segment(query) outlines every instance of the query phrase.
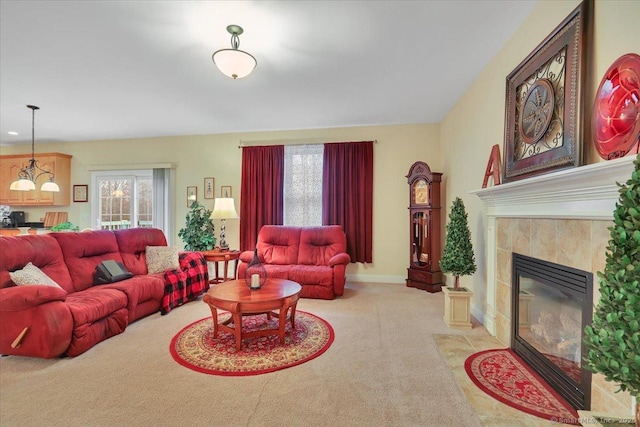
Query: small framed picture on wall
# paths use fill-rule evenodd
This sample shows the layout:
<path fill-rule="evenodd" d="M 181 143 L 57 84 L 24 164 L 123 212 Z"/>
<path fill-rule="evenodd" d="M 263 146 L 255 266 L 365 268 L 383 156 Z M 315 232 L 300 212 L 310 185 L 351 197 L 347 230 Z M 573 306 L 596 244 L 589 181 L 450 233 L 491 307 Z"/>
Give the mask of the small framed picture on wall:
<path fill-rule="evenodd" d="M 232 187 L 230 186 L 221 186 L 221 197 L 224 198 L 231 198 L 232 196 Z"/>
<path fill-rule="evenodd" d="M 190 208 L 193 203 L 198 201 L 197 200 L 197 186 L 188 186 L 187 189 L 187 207 L 189 207 Z"/>
<path fill-rule="evenodd" d="M 208 178 L 204 178 L 204 199 L 214 199 L 215 197 L 215 180 L 212 176 Z"/>
<path fill-rule="evenodd" d="M 76 202 L 88 202 L 88 185 L 73 185 L 73 201 Z"/>

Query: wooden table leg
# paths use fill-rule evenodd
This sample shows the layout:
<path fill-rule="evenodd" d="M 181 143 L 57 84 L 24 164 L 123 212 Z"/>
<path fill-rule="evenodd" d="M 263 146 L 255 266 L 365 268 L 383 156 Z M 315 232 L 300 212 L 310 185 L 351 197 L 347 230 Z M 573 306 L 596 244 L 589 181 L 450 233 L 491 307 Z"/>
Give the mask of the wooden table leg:
<path fill-rule="evenodd" d="M 233 315 L 235 326 L 234 324 L 234 328 L 236 343 L 236 351 L 239 351 L 241 349 L 242 335 L 242 318 L 241 314 L 237 313 Z"/>
<path fill-rule="evenodd" d="M 234 324 L 234 333 L 235 337 L 236 351 L 238 351 L 241 349 L 242 335 L 242 314 L 239 310 L 239 308 L 237 304 L 232 307 L 232 311 L 231 311 Z"/>
<path fill-rule="evenodd" d="M 209 305 L 211 310 L 213 322 L 213 337 L 215 338 L 217 337 L 218 329 L 218 320 L 217 309 L 211 305 Z"/>
<path fill-rule="evenodd" d="M 279 317 L 279 332 L 280 342 L 283 346 L 285 342 L 285 329 L 287 318 L 287 313 L 290 307 L 291 302 L 291 298 L 286 298 L 283 305 L 280 310 Z"/>
<path fill-rule="evenodd" d="M 291 307 L 290 319 L 291 321 L 292 329 L 295 329 L 295 315 L 296 311 L 297 301 L 293 303 Z"/>
<path fill-rule="evenodd" d="M 227 282 L 228 271 L 229 257 L 227 254 L 225 257 L 224 264 L 223 281 Z"/>
<path fill-rule="evenodd" d="M 237 257 L 234 262 L 234 265 L 233 276 L 232 280 L 236 280 L 237 278 L 237 273 L 239 260 Z"/>

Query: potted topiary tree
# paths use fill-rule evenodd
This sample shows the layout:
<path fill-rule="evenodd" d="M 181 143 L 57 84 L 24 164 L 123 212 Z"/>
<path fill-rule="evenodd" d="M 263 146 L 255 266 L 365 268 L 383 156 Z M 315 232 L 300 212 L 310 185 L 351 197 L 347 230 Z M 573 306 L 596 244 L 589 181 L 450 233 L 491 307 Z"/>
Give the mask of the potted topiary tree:
<path fill-rule="evenodd" d="M 462 200 L 457 196 L 453 203 L 446 229 L 445 246 L 439 263 L 441 270 L 445 273 L 452 273 L 454 277 L 454 286 L 442 288 L 445 295 L 445 315 L 444 319 L 447 325 L 454 327 L 471 328 L 470 301 L 473 293 L 465 288 L 460 288 L 458 276 L 474 274 L 476 270 L 475 258 L 470 236 L 470 232 L 467 220 L 467 214 Z"/>
<path fill-rule="evenodd" d="M 186 222 L 185 227 L 179 230 L 178 236 L 182 239 L 185 244 L 185 250 L 192 251 L 204 251 L 213 250 L 216 243 L 216 239 L 214 233 L 214 226 L 211 217 L 211 210 L 206 209 L 195 200 L 185 218 Z"/>
<path fill-rule="evenodd" d="M 636 399 L 635 418 L 635 426 L 640 427 L 640 408 L 638 404 L 640 389 L 640 154 L 634 161 L 635 168 L 626 184 L 618 184 L 620 196 L 613 213 L 614 225 L 609 228 L 611 237 L 607 248 L 605 270 L 598 273 L 600 294 L 600 300 L 596 306 L 591 325 L 585 327 L 587 355 L 585 368 L 605 376 L 605 380 L 617 383 L 620 391 L 627 391 Z"/>

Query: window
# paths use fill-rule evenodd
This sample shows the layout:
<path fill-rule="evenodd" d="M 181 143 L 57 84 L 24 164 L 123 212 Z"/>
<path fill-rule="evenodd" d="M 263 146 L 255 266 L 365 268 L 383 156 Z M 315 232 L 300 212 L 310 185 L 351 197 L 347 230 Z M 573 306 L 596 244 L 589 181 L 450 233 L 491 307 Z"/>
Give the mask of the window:
<path fill-rule="evenodd" d="M 283 219 L 284 225 L 299 226 L 322 226 L 322 193 L 323 171 L 323 154 L 324 146 L 320 144 L 315 145 L 297 145 L 285 146 L 284 175 L 284 190 Z"/>
<path fill-rule="evenodd" d="M 152 227 L 162 229 L 169 240 L 170 233 L 169 227 L 168 188 L 168 169 L 147 169 L 139 170 L 97 171 L 92 173 L 92 222 L 93 228 L 107 230 L 114 230 L 139 227 Z"/>

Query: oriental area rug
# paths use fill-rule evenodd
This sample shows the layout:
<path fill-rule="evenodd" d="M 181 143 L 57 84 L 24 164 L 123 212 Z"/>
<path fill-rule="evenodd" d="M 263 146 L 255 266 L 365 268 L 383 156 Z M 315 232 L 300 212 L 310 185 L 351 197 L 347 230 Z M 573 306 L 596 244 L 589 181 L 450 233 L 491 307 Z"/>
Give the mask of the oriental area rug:
<path fill-rule="evenodd" d="M 176 362 L 195 371 L 212 375 L 233 376 L 244 376 L 261 374 L 287 368 L 304 363 L 321 355 L 330 347 L 334 339 L 334 330 L 327 321 L 309 313 L 297 310 L 295 317 L 295 329 L 292 330 L 290 322 L 286 324 L 284 345 L 280 344 L 279 337 L 275 335 L 243 339 L 240 351 L 235 350 L 235 338 L 232 334 L 219 330 L 217 338 L 213 338 L 213 323 L 211 317 L 204 318 L 185 327 L 171 340 L 170 351 Z M 243 331 L 259 329 L 277 329 L 278 318 L 267 319 L 267 315 L 257 315 L 243 317 Z M 221 324 L 231 316 L 226 312 L 218 315 L 218 320 Z"/>
<path fill-rule="evenodd" d="M 580 425 L 577 412 L 518 356 L 510 349 L 493 349 L 479 352 L 471 355 L 465 362 L 465 369 L 471 380 L 484 392 L 501 402 L 514 408 L 538 417 L 564 424 L 571 424 Z"/>

